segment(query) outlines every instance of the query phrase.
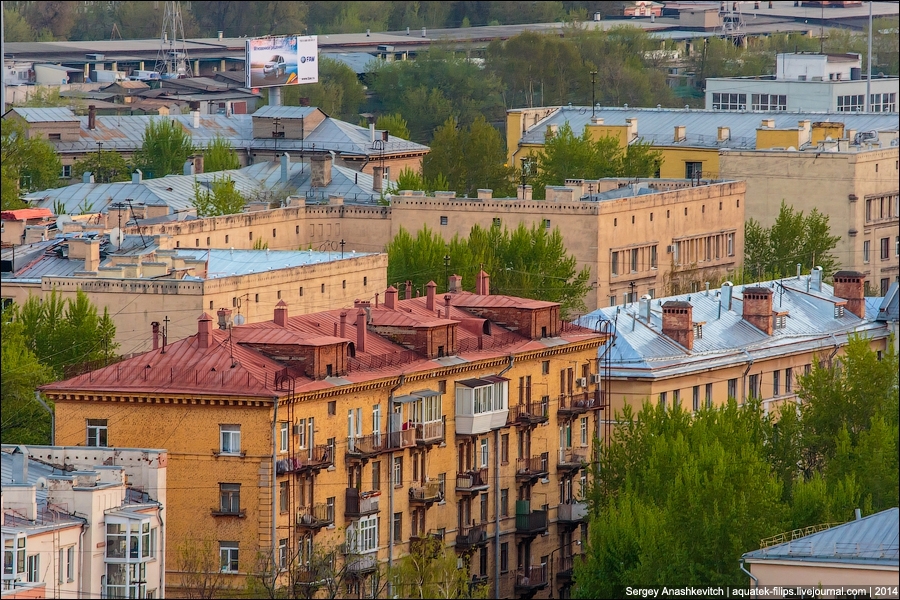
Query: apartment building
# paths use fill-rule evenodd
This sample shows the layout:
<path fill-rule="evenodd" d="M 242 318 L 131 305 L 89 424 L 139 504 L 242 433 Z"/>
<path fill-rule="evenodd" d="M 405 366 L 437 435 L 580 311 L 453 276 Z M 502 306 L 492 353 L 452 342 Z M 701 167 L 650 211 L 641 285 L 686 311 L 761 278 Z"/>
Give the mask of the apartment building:
<path fill-rule="evenodd" d="M 241 586 L 247 575 L 260 573 L 260 557 L 275 556 L 300 585 L 312 583 L 314 557 L 335 552 L 334 577 L 340 577 L 341 590 L 355 597 L 385 596 L 383 572 L 427 537 L 439 539 L 446 552 L 456 552 L 468 578 L 486 584 L 500 597 L 534 597 L 568 593 L 576 554 L 586 533 L 586 506 L 581 500 L 592 443 L 604 406 L 596 355 L 605 335 L 560 321 L 557 303 L 490 294 L 490 275 L 481 272 L 474 293 L 463 292 L 461 277 L 452 276 L 450 292 L 440 298 L 432 282 L 424 296 L 400 298 L 395 287 L 385 289 L 382 302 L 358 301 L 352 308 L 293 315 L 287 301 L 278 302 L 271 321 L 235 326 L 229 308 L 198 317 L 196 334 L 120 363 L 41 388 L 56 403 L 58 443 L 119 446 L 138 440 L 166 445 L 170 458 L 168 586 L 186 586 L 177 566 L 178 549 L 198 540 L 211 545 L 228 585 Z M 103 445 L 89 429 L 105 424 Z"/>
<path fill-rule="evenodd" d="M 79 446 L 3 446 L 0 456 L 2 467 L 2 533 L 4 549 L 4 569 L 2 577 L 3 598 L 165 598 L 166 503 L 168 455 L 165 451 L 135 448 L 86 447 L 82 439 Z M 87 433 L 96 442 L 107 440 L 105 429 L 93 424 Z"/>
<path fill-rule="evenodd" d="M 736 286 L 727 281 L 720 288 L 656 299 L 646 297 L 625 306 L 600 309 L 577 320 L 584 326 L 601 327 L 604 322 L 613 333 L 614 342 L 600 351 L 610 370 L 611 414 L 622 409 L 626 402 L 638 410 L 644 401 L 696 411 L 703 407 L 724 404 L 730 397 L 742 402 L 751 397 L 760 399 L 766 412 L 784 401 L 797 401 L 796 377 L 809 371 L 813 362 L 829 361 L 841 355 L 850 335 L 867 337 L 877 352 L 885 350 L 891 331 L 890 325 L 879 317 L 878 301 L 867 315 L 863 273 L 844 271 L 834 273 L 834 286 L 823 283 L 820 267 L 808 275 Z"/>

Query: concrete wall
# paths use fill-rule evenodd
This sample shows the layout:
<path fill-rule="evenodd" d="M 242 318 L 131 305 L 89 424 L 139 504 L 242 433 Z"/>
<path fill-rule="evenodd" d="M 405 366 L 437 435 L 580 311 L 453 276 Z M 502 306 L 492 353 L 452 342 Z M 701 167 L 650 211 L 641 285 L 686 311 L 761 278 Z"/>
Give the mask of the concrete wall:
<path fill-rule="evenodd" d="M 886 568 L 866 565 L 853 565 L 842 563 L 783 561 L 772 560 L 759 562 L 749 562 L 749 569 L 759 581 L 759 586 L 782 586 L 816 588 L 820 587 L 846 588 L 856 586 L 867 589 L 873 586 L 887 586 L 891 589 L 896 586 L 899 570 L 895 567 Z"/>

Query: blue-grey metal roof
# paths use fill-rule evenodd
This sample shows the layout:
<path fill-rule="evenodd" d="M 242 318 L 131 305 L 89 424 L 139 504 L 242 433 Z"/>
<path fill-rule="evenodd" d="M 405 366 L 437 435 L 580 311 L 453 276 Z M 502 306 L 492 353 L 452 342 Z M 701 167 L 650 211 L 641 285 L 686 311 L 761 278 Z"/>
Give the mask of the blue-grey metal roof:
<path fill-rule="evenodd" d="M 899 508 L 891 508 L 881 512 L 780 544 L 746 553 L 742 557 L 749 562 L 763 562 L 767 560 L 842 563 L 869 565 L 898 566 L 898 548 L 900 544 L 900 526 L 898 526 Z"/>
<path fill-rule="evenodd" d="M 861 131 L 896 131 L 900 126 L 897 113 L 848 113 L 736 111 L 718 111 L 697 109 L 598 107 L 594 111 L 596 117 L 602 118 L 605 125 L 625 126 L 627 118 L 637 118 L 638 138 L 657 145 L 672 146 L 747 149 L 754 149 L 756 144 L 756 131 L 763 119 L 774 119 L 777 128 L 797 128 L 798 121 L 807 120 L 814 122 L 827 121 L 844 123 L 846 128 Z M 520 144 L 543 144 L 548 125 L 561 126 L 567 122 L 578 136 L 591 121 L 591 107 L 561 107 L 528 129 L 522 137 Z M 685 125 L 687 138 L 681 142 L 673 142 L 675 125 Z M 721 125 L 730 127 L 730 139 L 723 142 L 718 141 L 718 129 Z"/>
<path fill-rule="evenodd" d="M 287 106 L 279 106 L 267 105 L 259 108 L 254 114 L 259 117 L 270 118 L 304 118 L 313 113 L 320 110 L 315 107 Z"/>
<path fill-rule="evenodd" d="M 324 53 L 320 54 L 320 58 L 326 58 L 340 62 L 346 65 L 358 75 L 368 73 L 374 70 L 380 59 L 373 55 L 365 52 L 341 52 L 339 53 Z"/>
<path fill-rule="evenodd" d="M 327 251 L 249 250 L 207 249 L 178 249 L 178 256 L 191 258 L 197 260 L 209 260 L 206 280 L 250 274 L 325 263 L 370 255 L 372 253 L 349 252 L 333 252 Z"/>
<path fill-rule="evenodd" d="M 69 108 L 28 108 L 19 107 L 11 109 L 29 123 L 44 122 L 62 122 L 74 121 L 79 120 Z"/>
<path fill-rule="evenodd" d="M 900 286 L 897 282 L 892 283 L 878 308 L 877 320 L 882 321 L 887 321 L 896 323 L 900 318 L 900 292 L 897 291 Z"/>
<path fill-rule="evenodd" d="M 597 328 L 600 322 L 609 321 L 615 334 L 609 354 L 612 377 L 655 378 L 690 372 L 700 368 L 747 362 L 748 355 L 755 359 L 778 355 L 793 349 L 814 349 L 832 347 L 856 331 L 873 337 L 885 337 L 888 331 L 882 324 L 857 317 L 848 310 L 843 310 L 843 316 L 835 317 L 835 304 L 845 301 L 833 295 L 833 287 L 822 283 L 821 292 L 808 289 L 809 276 L 734 287 L 731 311 L 720 305 L 719 289 L 651 300 L 651 316 L 648 324 L 639 314 L 639 303 L 599 309 L 580 317 L 576 322 L 584 327 Z M 742 319 L 743 304 L 742 295 L 744 287 L 764 286 L 773 290 L 773 311 L 788 313 L 784 329 L 775 329 L 771 337 Z M 693 323 L 702 323 L 702 337 L 695 336 L 693 347 L 690 351 L 662 333 L 662 305 L 669 300 L 690 302 Z"/>
<path fill-rule="evenodd" d="M 305 196 L 308 202 L 327 201 L 329 195 L 343 196 L 347 203 L 371 203 L 377 201 L 382 194 L 373 190 L 373 179 L 371 175 L 333 164 L 331 171 L 331 181 L 327 187 L 312 187 L 311 169 L 307 161 L 296 161 L 296 155 L 291 155 L 288 170 L 288 183 L 285 187 L 281 180 L 282 175 L 280 162 L 268 161 L 260 162 L 240 170 L 247 176 L 257 181 L 263 189 L 278 189 L 283 186 L 294 195 Z"/>

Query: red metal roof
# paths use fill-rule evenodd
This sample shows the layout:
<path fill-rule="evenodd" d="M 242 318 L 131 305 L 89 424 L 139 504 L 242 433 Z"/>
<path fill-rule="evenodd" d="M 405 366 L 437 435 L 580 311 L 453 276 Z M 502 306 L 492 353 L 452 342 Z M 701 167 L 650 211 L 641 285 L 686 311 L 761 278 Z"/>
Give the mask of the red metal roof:
<path fill-rule="evenodd" d="M 51 210 L 46 208 L 26 208 L 24 209 L 19 209 L 3 211 L 0 214 L 0 219 L 5 220 L 26 220 L 52 218 L 53 214 Z"/>
<path fill-rule="evenodd" d="M 531 299 L 500 295 L 479 295 L 468 292 L 460 292 L 453 294 L 452 304 L 463 307 L 497 308 L 508 307 L 531 309 L 546 308 L 559 305 L 557 303 Z"/>

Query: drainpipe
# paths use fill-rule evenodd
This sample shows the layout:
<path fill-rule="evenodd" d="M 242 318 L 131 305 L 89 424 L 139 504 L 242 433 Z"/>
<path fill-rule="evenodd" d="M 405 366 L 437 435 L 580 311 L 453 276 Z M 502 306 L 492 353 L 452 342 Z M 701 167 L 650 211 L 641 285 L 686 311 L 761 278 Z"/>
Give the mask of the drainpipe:
<path fill-rule="evenodd" d="M 157 501 L 157 513 L 159 524 L 159 536 L 157 544 L 159 556 L 158 559 L 160 563 L 159 586 L 159 590 L 165 590 L 165 576 L 166 572 L 165 567 L 165 528 L 162 516 L 162 512 L 163 508 L 162 504 Z"/>
<path fill-rule="evenodd" d="M 745 563 L 743 557 L 740 560 L 740 570 L 742 571 L 752 579 L 754 583 L 754 588 L 758 589 L 759 585 L 758 578 L 754 576 L 751 572 L 744 568 Z"/>
<path fill-rule="evenodd" d="M 839 350 L 840 346 L 839 342 L 836 338 L 834 332 L 830 336 L 834 342 L 834 349 L 829 356 L 828 361 L 829 366 L 831 366 L 833 358 Z"/>
<path fill-rule="evenodd" d="M 51 420 L 51 424 L 50 441 L 49 445 L 55 445 L 55 411 L 49 407 L 47 403 L 42 400 L 39 390 L 35 390 L 35 398 L 38 403 L 50 414 Z"/>
<path fill-rule="evenodd" d="M 494 478 L 495 520 L 494 544 L 495 550 L 494 588 L 494 598 L 500 599 L 500 508 L 500 436 L 499 429 L 494 429 L 494 436 L 495 474 Z M 512 354 L 509 357 L 509 363 L 497 376 L 502 376 L 513 367 L 516 355 Z"/>
<path fill-rule="evenodd" d="M 272 437 L 272 467 L 271 484 L 272 502 L 271 506 L 272 512 L 272 523 L 271 527 L 272 543 L 273 586 L 278 574 L 277 535 L 277 502 L 278 498 L 277 481 L 277 470 L 278 448 L 279 439 L 278 432 L 278 406 L 279 400 L 278 396 L 273 396 L 274 409 L 273 414 Z"/>
<path fill-rule="evenodd" d="M 746 403 L 747 395 L 746 379 L 749 372 L 753 365 L 754 361 L 747 350 L 742 348 L 742 352 L 746 355 L 748 360 L 747 367 L 744 372 L 742 376 L 742 404 Z"/>
<path fill-rule="evenodd" d="M 391 572 L 393 565 L 393 550 L 394 540 L 393 517 L 394 486 L 393 477 L 393 448 L 388 454 L 389 459 L 388 466 L 388 470 L 389 520 L 388 572 Z M 388 426 L 387 437 L 389 445 L 391 444 L 392 425 L 393 403 L 394 393 L 405 383 L 405 374 L 401 374 L 397 384 L 392 387 L 389 392 L 388 415 L 387 413 Z M 389 578 L 388 583 L 388 595 L 389 599 L 394 597 L 391 583 Z"/>

